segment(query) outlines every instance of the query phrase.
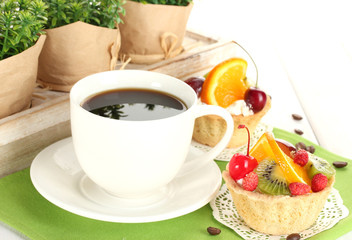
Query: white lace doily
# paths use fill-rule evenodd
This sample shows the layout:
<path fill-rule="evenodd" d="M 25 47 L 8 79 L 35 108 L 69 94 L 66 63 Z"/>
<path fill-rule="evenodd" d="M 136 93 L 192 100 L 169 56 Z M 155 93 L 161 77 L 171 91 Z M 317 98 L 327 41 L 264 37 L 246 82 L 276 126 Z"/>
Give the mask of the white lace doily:
<path fill-rule="evenodd" d="M 247 150 L 247 144 L 235 149 L 233 148 L 227 148 L 222 151 L 215 159 L 216 160 L 226 161 L 230 161 L 232 157 L 235 153 L 241 153 L 246 154 Z M 264 133 L 268 131 L 271 132 L 274 128 L 264 123 L 259 123 L 251 136 L 250 143 L 250 148 L 255 144 Z M 192 146 L 193 146 L 201 150 L 206 152 L 212 149 L 212 147 L 207 146 L 194 141 L 192 141 Z"/>
<path fill-rule="evenodd" d="M 246 239 L 275 240 L 286 239 L 286 235 L 279 236 L 275 236 L 261 233 L 249 228 L 236 211 L 231 195 L 225 183 L 221 188 L 217 195 L 210 203 L 210 205 L 213 210 L 213 215 L 216 220 L 232 229 L 243 238 Z M 343 205 L 343 201 L 338 191 L 333 188 L 315 224 L 308 229 L 300 233 L 302 239 L 308 238 L 323 231 L 331 228 L 342 219 L 347 217 L 349 214 L 349 210 Z"/>

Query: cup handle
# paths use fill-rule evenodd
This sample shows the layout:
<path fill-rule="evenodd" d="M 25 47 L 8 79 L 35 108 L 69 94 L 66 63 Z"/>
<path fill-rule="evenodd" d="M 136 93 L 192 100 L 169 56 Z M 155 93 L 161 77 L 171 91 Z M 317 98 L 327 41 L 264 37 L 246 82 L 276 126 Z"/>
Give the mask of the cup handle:
<path fill-rule="evenodd" d="M 222 139 L 209 151 L 195 158 L 191 159 L 184 163 L 180 172 L 178 176 L 185 175 L 196 169 L 199 169 L 207 164 L 211 161 L 217 156 L 225 149 L 231 138 L 234 130 L 234 123 L 232 117 L 228 111 L 218 106 L 212 105 L 201 105 L 196 107 L 195 114 L 195 118 L 200 117 L 206 115 L 217 115 L 223 118 L 226 122 L 227 126 L 226 131 Z"/>

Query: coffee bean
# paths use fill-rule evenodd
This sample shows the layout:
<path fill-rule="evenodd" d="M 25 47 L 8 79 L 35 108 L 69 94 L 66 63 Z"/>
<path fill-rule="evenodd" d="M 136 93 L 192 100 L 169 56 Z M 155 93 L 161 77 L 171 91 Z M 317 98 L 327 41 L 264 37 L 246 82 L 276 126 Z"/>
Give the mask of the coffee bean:
<path fill-rule="evenodd" d="M 301 115 L 297 114 L 292 114 L 292 118 L 295 120 L 302 120 L 303 118 Z"/>
<path fill-rule="evenodd" d="M 307 146 L 307 151 L 313 154 L 315 151 L 315 147 L 313 146 Z"/>
<path fill-rule="evenodd" d="M 346 162 L 340 161 L 336 161 L 332 163 L 334 164 L 333 165 L 337 168 L 342 168 L 347 166 L 349 164 Z"/>
<path fill-rule="evenodd" d="M 221 230 L 217 228 L 213 227 L 208 227 L 207 230 L 209 234 L 213 235 L 217 235 L 221 233 Z"/>
<path fill-rule="evenodd" d="M 306 145 L 302 142 L 299 142 L 295 145 L 297 149 L 302 149 L 307 150 L 307 149 Z"/>
<path fill-rule="evenodd" d="M 295 133 L 299 135 L 302 135 L 304 132 L 302 130 L 298 129 L 294 129 Z"/>
<path fill-rule="evenodd" d="M 300 234 L 296 233 L 295 233 L 288 235 L 286 238 L 286 240 L 297 240 L 301 239 L 301 238 Z"/>

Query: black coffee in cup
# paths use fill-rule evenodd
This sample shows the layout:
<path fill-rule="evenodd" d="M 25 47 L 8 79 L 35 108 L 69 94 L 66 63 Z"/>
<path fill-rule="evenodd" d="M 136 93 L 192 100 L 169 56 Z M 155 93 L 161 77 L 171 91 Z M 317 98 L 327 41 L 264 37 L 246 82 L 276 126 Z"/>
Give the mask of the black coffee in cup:
<path fill-rule="evenodd" d="M 99 116 L 121 120 L 137 121 L 154 120 L 174 116 L 187 110 L 185 103 L 176 97 L 163 92 L 146 89 L 120 89 L 116 90 L 111 90 L 100 93 L 90 97 L 82 103 L 83 108 Z"/>

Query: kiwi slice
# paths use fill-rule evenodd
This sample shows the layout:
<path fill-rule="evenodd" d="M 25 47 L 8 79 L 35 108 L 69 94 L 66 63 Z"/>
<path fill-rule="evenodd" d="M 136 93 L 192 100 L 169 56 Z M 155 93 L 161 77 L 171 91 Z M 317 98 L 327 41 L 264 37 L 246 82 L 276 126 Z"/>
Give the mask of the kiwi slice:
<path fill-rule="evenodd" d="M 308 176 L 311 180 L 316 174 L 320 173 L 324 174 L 329 180 L 335 173 L 335 169 L 331 166 L 333 165 L 330 164 L 325 160 L 314 155 L 310 154 L 308 163 L 306 164 L 306 168 L 308 175 Z"/>
<path fill-rule="evenodd" d="M 273 195 L 290 195 L 290 193 L 286 179 L 281 169 L 273 159 L 268 158 L 266 159 L 265 159 L 260 162 L 255 170 L 258 176 L 258 189 L 263 193 Z"/>

